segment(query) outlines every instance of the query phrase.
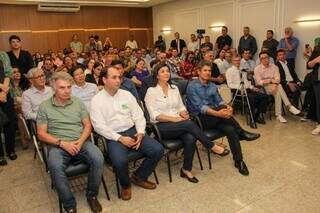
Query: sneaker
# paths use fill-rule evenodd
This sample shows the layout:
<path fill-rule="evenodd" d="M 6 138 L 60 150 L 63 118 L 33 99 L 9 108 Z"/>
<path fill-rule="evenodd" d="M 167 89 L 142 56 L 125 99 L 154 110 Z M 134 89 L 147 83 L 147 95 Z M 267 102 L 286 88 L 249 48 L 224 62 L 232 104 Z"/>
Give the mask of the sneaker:
<path fill-rule="evenodd" d="M 278 115 L 277 117 L 277 121 L 278 120 L 282 123 L 287 123 L 287 120 L 280 115 Z"/>
<path fill-rule="evenodd" d="M 302 112 L 293 106 L 291 106 L 290 105 L 289 110 L 292 114 L 297 115 L 301 113 Z"/>
<path fill-rule="evenodd" d="M 319 135 L 320 133 L 320 124 L 318 124 L 316 128 L 312 131 L 312 135 Z"/>

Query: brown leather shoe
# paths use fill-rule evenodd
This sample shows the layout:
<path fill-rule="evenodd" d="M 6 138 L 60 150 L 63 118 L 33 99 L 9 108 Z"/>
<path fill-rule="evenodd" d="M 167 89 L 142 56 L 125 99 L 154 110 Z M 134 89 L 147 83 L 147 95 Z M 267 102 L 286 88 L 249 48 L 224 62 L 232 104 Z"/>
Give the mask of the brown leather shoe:
<path fill-rule="evenodd" d="M 131 187 L 124 189 L 123 187 L 121 191 L 121 196 L 122 200 L 130 200 L 131 198 L 132 193 L 131 188 Z"/>
<path fill-rule="evenodd" d="M 98 200 L 97 201 L 97 197 L 89 197 L 91 198 L 87 198 L 87 201 L 92 211 L 92 212 L 97 213 L 102 211 L 102 207 Z"/>
<path fill-rule="evenodd" d="M 145 181 L 140 180 L 138 176 L 134 173 L 133 173 L 131 177 L 131 181 L 136 185 L 142 187 L 142 188 L 152 190 L 156 188 L 156 184 L 147 180 Z"/>

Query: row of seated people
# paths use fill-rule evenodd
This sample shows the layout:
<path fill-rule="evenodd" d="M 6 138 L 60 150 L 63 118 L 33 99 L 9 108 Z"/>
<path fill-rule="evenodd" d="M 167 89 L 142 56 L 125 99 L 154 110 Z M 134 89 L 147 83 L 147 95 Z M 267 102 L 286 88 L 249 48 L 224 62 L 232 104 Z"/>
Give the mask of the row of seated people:
<path fill-rule="evenodd" d="M 136 98 L 126 88 L 122 89 L 123 79 L 123 68 L 121 64 L 107 67 L 101 72 L 101 79 L 103 83 L 103 89 L 99 92 L 94 84 L 86 83 L 83 67 L 78 67 L 73 70 L 73 78 L 66 72 L 55 72 L 51 78 L 52 88 L 45 86 L 45 77 L 43 71 L 37 68 L 33 68 L 28 72 L 28 76 L 32 83 L 32 87 L 23 93 L 22 104 L 23 113 L 26 117 L 36 120 L 38 136 L 41 141 L 49 146 L 48 167 L 60 198 L 65 209 L 70 212 L 74 212 L 76 208 L 76 202 L 71 192 L 64 172 L 64 168 L 72 158 L 80 159 L 89 164 L 91 168 L 88 175 L 87 199 L 90 206 L 95 213 L 101 211 L 101 206 L 97 200 L 98 190 L 103 169 L 103 157 L 99 149 L 87 140 L 93 128 L 100 135 L 106 138 L 109 156 L 120 180 L 122 199 L 127 200 L 131 199 L 131 182 L 146 189 L 155 189 L 157 185 L 148 180 L 149 175 L 153 172 L 164 153 L 162 145 L 153 138 L 145 134 L 146 120 Z M 219 95 L 217 86 L 210 81 L 211 75 L 211 63 L 201 62 L 199 69 L 199 77 L 189 83 L 186 91 L 187 101 L 187 106 L 184 105 L 177 86 L 171 83 L 171 76 L 169 68 L 165 63 L 158 64 L 154 69 L 152 85 L 147 91 L 144 100 L 147 109 L 150 115 L 150 122 L 156 124 L 163 135 L 169 139 L 180 138 L 184 145 L 184 158 L 180 174 L 191 182 L 197 183 L 198 179 L 192 174 L 192 163 L 197 140 L 214 153 L 223 156 L 229 155 L 229 150 L 214 144 L 190 118 L 197 115 L 208 129 L 216 129 L 227 136 L 234 161 L 236 167 L 242 175 L 249 175 L 249 170 L 244 162 L 241 149 L 240 140 L 254 140 L 259 138 L 259 134 L 251 133 L 243 129 L 233 117 L 233 108 L 225 103 Z M 128 149 L 134 149 L 146 156 L 140 167 L 129 178 L 127 153 Z M 82 87 L 82 92 L 76 91 Z M 30 115 L 35 115 L 35 117 L 27 117 Z"/>

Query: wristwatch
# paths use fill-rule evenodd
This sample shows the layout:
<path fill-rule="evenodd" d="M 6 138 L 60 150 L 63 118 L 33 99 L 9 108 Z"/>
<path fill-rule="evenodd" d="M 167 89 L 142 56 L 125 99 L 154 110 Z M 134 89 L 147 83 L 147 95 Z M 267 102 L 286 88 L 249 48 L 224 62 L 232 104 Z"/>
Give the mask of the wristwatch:
<path fill-rule="evenodd" d="M 55 146 L 58 148 L 60 148 L 61 140 L 59 139 L 55 142 Z"/>

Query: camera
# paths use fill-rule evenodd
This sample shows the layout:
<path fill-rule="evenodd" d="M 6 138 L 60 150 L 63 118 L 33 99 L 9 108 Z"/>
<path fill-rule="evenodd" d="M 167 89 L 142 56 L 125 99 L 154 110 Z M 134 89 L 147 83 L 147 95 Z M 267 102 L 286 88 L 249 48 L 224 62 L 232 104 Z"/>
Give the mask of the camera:
<path fill-rule="evenodd" d="M 205 29 L 197 29 L 196 33 L 197 31 L 197 38 L 202 39 L 203 38 L 203 34 L 205 34 Z"/>

